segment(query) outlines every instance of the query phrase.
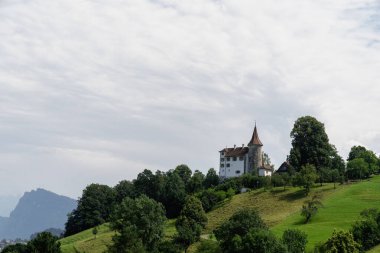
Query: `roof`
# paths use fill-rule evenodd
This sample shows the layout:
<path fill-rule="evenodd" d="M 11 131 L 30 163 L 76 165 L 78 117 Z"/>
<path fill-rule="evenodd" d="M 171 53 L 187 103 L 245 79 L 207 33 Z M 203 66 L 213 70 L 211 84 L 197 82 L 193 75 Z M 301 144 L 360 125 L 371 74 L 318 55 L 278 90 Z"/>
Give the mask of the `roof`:
<path fill-rule="evenodd" d="M 227 157 L 237 157 L 244 156 L 247 152 L 248 154 L 249 148 L 247 147 L 237 147 L 235 148 L 226 148 L 220 151 L 220 152 L 224 152 L 224 156 Z"/>
<path fill-rule="evenodd" d="M 253 134 L 251 139 L 249 143 L 248 142 L 249 147 L 251 145 L 256 145 L 263 146 L 263 145 L 259 138 L 257 129 L 256 125 L 255 125 Z"/>
<path fill-rule="evenodd" d="M 279 168 L 278 168 L 276 172 L 281 173 L 289 172 L 289 169 L 291 166 L 288 161 L 284 161 L 286 162 L 283 162 Z"/>

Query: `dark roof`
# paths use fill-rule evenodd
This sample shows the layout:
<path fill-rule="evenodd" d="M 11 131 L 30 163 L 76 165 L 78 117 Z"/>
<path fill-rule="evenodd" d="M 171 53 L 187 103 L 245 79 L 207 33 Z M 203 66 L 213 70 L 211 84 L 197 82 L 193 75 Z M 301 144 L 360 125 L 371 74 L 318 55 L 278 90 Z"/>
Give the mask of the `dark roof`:
<path fill-rule="evenodd" d="M 227 157 L 237 157 L 244 156 L 247 152 L 248 154 L 249 148 L 247 147 L 237 147 L 235 148 L 226 148 L 220 151 L 220 152 L 224 152 L 224 156 Z"/>
<path fill-rule="evenodd" d="M 263 146 L 263 145 L 259 138 L 257 130 L 256 125 L 255 125 L 253 134 L 251 139 L 249 143 L 248 142 L 249 147 L 251 145 L 256 145 Z"/>
<path fill-rule="evenodd" d="M 283 162 L 279 168 L 278 168 L 276 172 L 278 173 L 282 173 L 289 172 L 289 169 L 291 166 L 288 161 L 284 161 L 286 162 Z"/>

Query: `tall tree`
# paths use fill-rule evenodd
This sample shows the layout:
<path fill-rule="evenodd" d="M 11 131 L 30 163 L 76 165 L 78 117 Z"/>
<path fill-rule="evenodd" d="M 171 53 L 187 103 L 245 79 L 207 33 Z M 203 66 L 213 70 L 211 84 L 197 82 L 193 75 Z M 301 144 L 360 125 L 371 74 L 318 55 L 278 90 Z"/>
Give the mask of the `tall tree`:
<path fill-rule="evenodd" d="M 367 162 L 368 172 L 370 174 L 374 174 L 372 173 L 378 172 L 379 168 L 380 159 L 377 156 L 373 151 L 369 150 L 362 146 L 353 146 L 350 151 L 347 161 L 350 162 L 356 159 L 363 159 L 366 164 Z"/>
<path fill-rule="evenodd" d="M 81 198 L 79 199 L 77 208 L 73 212 L 69 214 L 68 220 L 65 227 L 65 236 L 71 235 L 101 224 L 109 220 L 115 201 L 115 191 L 110 187 L 106 185 L 95 184 L 91 184 L 84 189 Z"/>
<path fill-rule="evenodd" d="M 202 204 L 199 199 L 193 196 L 188 197 L 184 206 L 176 222 L 176 228 L 178 232 L 178 240 L 184 248 L 186 252 L 189 245 L 197 241 L 199 241 L 202 229 L 206 226 L 207 222 L 207 218 L 204 210 L 203 209 Z"/>
<path fill-rule="evenodd" d="M 166 213 L 168 218 L 174 218 L 178 216 L 185 202 L 186 196 L 185 185 L 183 181 L 180 176 L 176 173 L 169 171 L 167 175 L 162 195 L 162 202 L 166 209 Z"/>
<path fill-rule="evenodd" d="M 34 239 L 28 242 L 27 246 L 29 250 L 29 252 L 34 253 L 61 253 L 60 244 L 59 240 L 58 242 L 58 237 L 53 236 L 51 233 L 47 232 L 42 232 L 37 235 Z"/>
<path fill-rule="evenodd" d="M 329 144 L 329 140 L 325 130 L 324 124 L 320 122 L 315 118 L 310 116 L 305 116 L 297 119 L 292 130 L 290 135 L 292 139 L 292 147 L 290 151 L 289 160 L 290 164 L 298 170 L 303 166 L 307 164 L 311 164 L 315 166 L 318 170 L 323 167 L 331 168 L 332 162 L 331 156 L 333 153 L 333 147 Z"/>
<path fill-rule="evenodd" d="M 189 182 L 186 187 L 186 191 L 189 193 L 195 193 L 200 191 L 203 190 L 203 185 L 205 178 L 205 177 L 201 171 L 196 170 L 193 174 Z"/>
<path fill-rule="evenodd" d="M 179 173 L 177 174 L 181 177 L 186 187 L 189 182 L 191 178 L 192 174 L 192 172 L 190 168 L 186 165 L 184 164 L 180 164 L 182 165 L 178 165 L 174 170 L 175 173 Z"/>
<path fill-rule="evenodd" d="M 129 181 L 125 180 L 123 180 L 119 182 L 114 188 L 116 196 L 115 196 L 117 204 L 118 203 L 120 203 L 124 198 L 128 197 L 132 198 L 136 197 L 136 191 L 133 183 Z"/>
<path fill-rule="evenodd" d="M 163 237 L 164 233 L 164 225 L 166 220 L 163 205 L 151 199 L 144 195 L 134 200 L 128 197 L 123 200 L 121 204 L 117 206 L 110 223 L 112 229 L 114 229 L 117 233 L 113 238 L 113 244 L 108 248 L 108 252 L 115 253 L 134 252 L 152 252 L 153 249 L 156 249 L 158 244 Z"/>
<path fill-rule="evenodd" d="M 210 168 L 207 173 L 204 182 L 205 188 L 209 188 L 218 185 L 220 180 L 219 177 L 216 172 L 215 170 L 216 169 Z"/>

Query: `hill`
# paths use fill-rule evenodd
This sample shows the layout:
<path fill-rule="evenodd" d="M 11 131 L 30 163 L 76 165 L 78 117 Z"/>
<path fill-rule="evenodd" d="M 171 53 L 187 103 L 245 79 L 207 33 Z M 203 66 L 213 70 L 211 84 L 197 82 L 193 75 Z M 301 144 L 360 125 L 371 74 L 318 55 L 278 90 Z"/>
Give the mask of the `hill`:
<path fill-rule="evenodd" d="M 356 221 L 361 211 L 366 208 L 376 207 L 380 209 L 380 176 L 375 176 L 370 181 L 366 181 L 345 185 L 339 185 L 335 190 L 332 184 L 324 184 L 322 187 L 318 186 L 312 189 L 311 195 L 317 193 L 321 195 L 324 206 L 312 220 L 310 224 L 304 224 L 299 212 L 304 201 L 309 198 L 304 196 L 303 192 L 300 188 L 290 187 L 284 191 L 283 188 L 278 188 L 268 191 L 261 189 L 237 195 L 231 199 L 219 204 L 219 206 L 207 214 L 209 221 L 207 226 L 203 233 L 202 238 L 207 238 L 210 233 L 218 226 L 240 208 L 257 208 L 263 218 L 277 236 L 281 236 L 283 231 L 287 228 L 297 228 L 304 231 L 308 234 L 308 250 L 312 249 L 316 243 L 326 240 L 332 233 L 334 229 L 341 229 L 348 230 L 352 223 Z M 102 227 L 102 232 L 98 234 L 98 239 L 94 240 L 91 229 L 70 237 L 61 240 L 63 253 L 75 253 L 74 247 L 79 250 L 89 253 L 98 253 L 105 249 L 105 245 L 110 243 L 113 233 L 106 227 Z M 169 236 L 175 234 L 174 221 L 172 220 L 167 224 L 166 231 Z M 380 247 L 375 249 L 370 252 L 380 252 Z"/>
<path fill-rule="evenodd" d="M 77 204 L 75 200 L 67 197 L 58 195 L 52 192 L 42 189 L 38 189 L 30 192 L 26 192 L 21 198 L 15 208 L 11 213 L 9 218 L 4 218 L 0 219 L 0 238 L 13 239 L 19 238 L 28 239 L 33 233 L 42 231 L 50 228 L 63 229 L 67 218 L 67 214 L 75 208 Z"/>

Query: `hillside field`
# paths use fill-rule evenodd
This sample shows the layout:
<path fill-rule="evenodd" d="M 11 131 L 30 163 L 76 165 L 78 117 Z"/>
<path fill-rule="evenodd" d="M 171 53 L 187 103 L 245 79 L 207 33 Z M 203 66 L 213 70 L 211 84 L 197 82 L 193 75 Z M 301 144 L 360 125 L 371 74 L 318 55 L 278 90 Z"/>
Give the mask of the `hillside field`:
<path fill-rule="evenodd" d="M 208 224 L 203 233 L 202 238 L 207 238 L 210 233 L 218 226 L 240 208 L 256 208 L 260 213 L 273 232 L 279 237 L 281 236 L 283 231 L 288 228 L 297 228 L 308 233 L 308 250 L 313 249 L 314 245 L 319 242 L 324 241 L 331 235 L 334 229 L 339 229 L 348 230 L 353 222 L 359 218 L 359 214 L 363 209 L 375 207 L 380 208 L 380 176 L 374 176 L 371 180 L 345 185 L 337 185 L 335 190 L 332 183 L 314 187 L 308 198 L 299 187 L 289 187 L 284 191 L 283 187 L 267 190 L 261 189 L 234 196 L 232 199 L 225 201 L 212 211 L 207 214 L 209 220 Z M 106 249 L 106 245 L 110 243 L 114 232 L 110 231 L 106 224 L 99 227 L 99 232 L 96 239 L 92 233 L 92 229 L 87 230 L 75 235 L 65 238 L 61 240 L 62 248 L 63 253 L 76 253 L 75 248 L 78 252 L 95 253 L 101 253 Z M 299 215 L 303 202 L 315 193 L 321 194 L 324 207 L 320 209 L 317 215 L 313 218 L 309 224 L 304 224 L 303 217 Z M 165 230 L 165 234 L 168 239 L 175 234 L 174 220 L 169 220 L 166 225 Z M 380 252 L 380 247 L 378 247 L 369 252 Z M 194 246 L 189 251 L 194 251 Z"/>

